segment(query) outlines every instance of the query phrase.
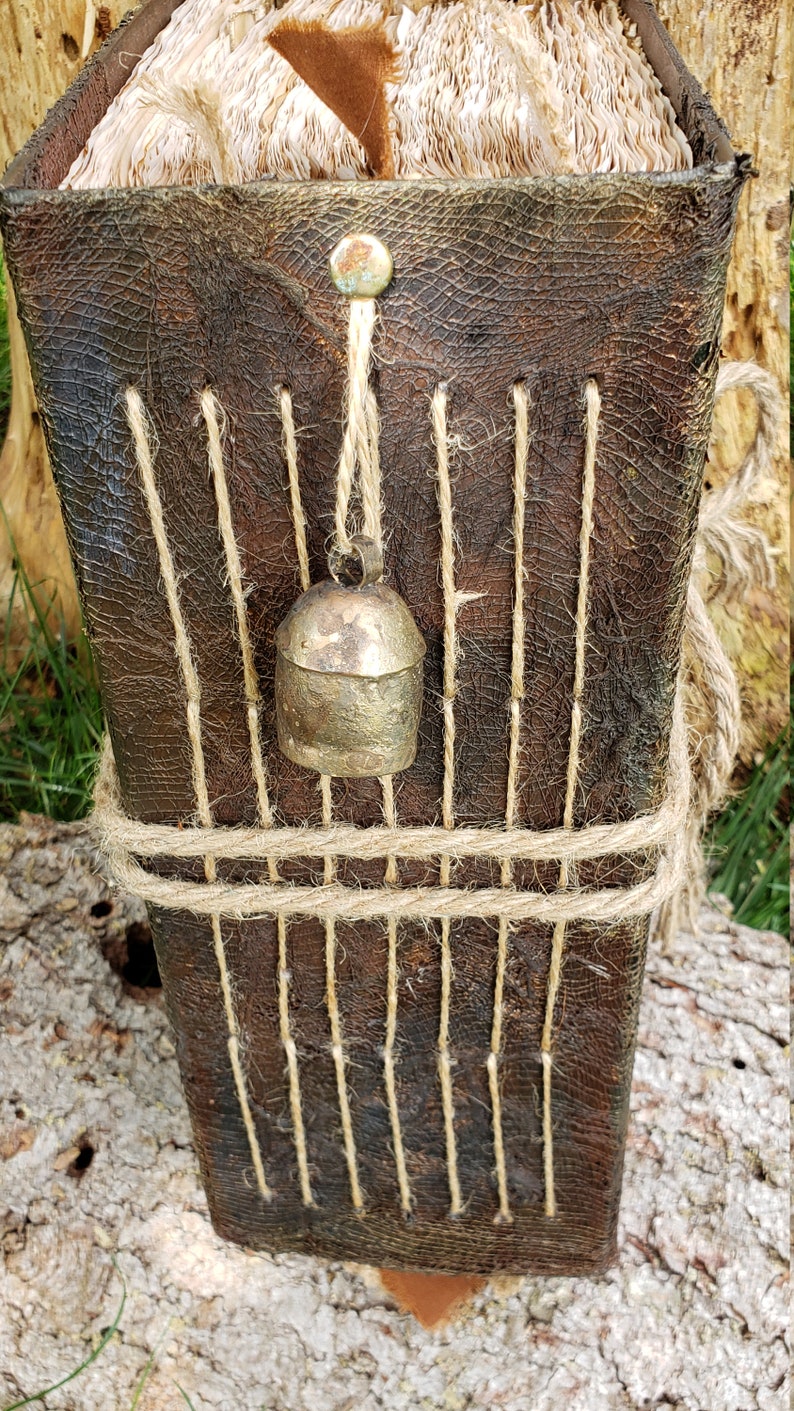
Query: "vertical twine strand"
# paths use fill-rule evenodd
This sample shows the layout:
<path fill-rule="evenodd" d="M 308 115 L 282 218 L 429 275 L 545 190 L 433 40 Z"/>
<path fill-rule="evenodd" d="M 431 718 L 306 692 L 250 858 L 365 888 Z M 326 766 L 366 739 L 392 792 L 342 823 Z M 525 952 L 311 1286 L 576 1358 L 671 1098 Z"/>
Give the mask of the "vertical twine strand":
<path fill-rule="evenodd" d="M 297 1159 L 301 1194 L 304 1205 L 311 1206 L 315 1204 L 310 1180 L 307 1149 L 303 1118 L 297 1048 L 291 1033 L 289 998 L 290 973 L 287 961 L 287 918 L 280 914 L 277 919 L 278 947 L 279 958 L 278 993 L 279 1023 L 280 1038 L 286 1055 L 294 1145 Z"/>
<path fill-rule="evenodd" d="M 350 300 L 344 437 L 337 476 L 335 535 L 338 546 L 346 550 L 356 528 L 347 526 L 358 467 L 363 532 L 379 543 L 381 531 L 381 485 L 378 438 L 378 408 L 369 382 L 373 336 L 377 320 L 376 300 Z M 325 921 L 326 992 L 340 1112 L 352 1201 L 356 1211 L 363 1214 L 363 1199 L 358 1176 L 357 1155 L 346 1082 L 346 1059 L 336 984 L 336 923 L 332 918 Z M 288 388 L 279 389 L 284 454 L 287 463 L 293 524 L 302 587 L 305 591 L 310 585 L 306 524 L 301 501 L 299 471 L 292 402 Z M 402 1198 L 406 1198 L 400 1166 L 402 1154 L 393 1078 L 393 1050 L 396 1021 L 396 922 L 389 934 L 391 988 L 387 980 L 386 1078 L 391 1112 Z M 332 827 L 333 815 L 330 776 L 321 776 L 323 826 Z M 328 884 L 336 879 L 336 859 L 327 857 L 323 868 Z M 396 881 L 396 861 L 392 858 L 387 866 L 386 881 Z M 393 794 L 384 791 L 384 807 L 390 801 L 393 814 Z M 289 1012 L 283 1003 L 282 1014 Z"/>
<path fill-rule="evenodd" d="M 386 1033 L 383 1053 L 385 1086 L 389 1111 L 401 1206 L 405 1215 L 410 1214 L 413 1202 L 405 1158 L 395 1081 L 395 1046 L 397 1019 L 399 974 L 397 953 L 398 939 L 396 917 L 390 915 L 387 919 L 388 948 Z M 384 824 L 390 828 L 397 827 L 392 776 L 382 777 Z M 389 856 L 384 879 L 387 884 L 397 884 L 398 876 L 396 857 Z"/>
<path fill-rule="evenodd" d="M 262 753 L 259 718 L 261 701 L 258 678 L 248 623 L 240 557 L 233 524 L 223 453 L 223 434 L 225 430 L 225 413 L 210 388 L 205 388 L 199 401 L 207 432 L 209 464 L 213 482 L 218 512 L 218 523 L 226 560 L 228 582 L 233 604 L 242 658 L 252 770 L 256 788 L 260 823 L 263 828 L 272 828 L 273 820 Z M 273 859 L 268 859 L 269 880 L 278 881 L 278 871 Z"/>
<path fill-rule="evenodd" d="M 582 728 L 582 707 L 587 629 L 590 550 L 593 525 L 596 455 L 601 399 L 597 383 L 592 379 L 585 386 L 585 454 L 583 478 L 579 576 L 576 622 L 574 683 L 563 827 L 573 829 Z M 543 1148 L 546 1215 L 552 1219 L 556 1214 L 552 1119 L 552 1044 L 554 1013 L 560 987 L 566 927 L 565 921 L 556 923 L 553 933 L 541 1051 L 543 1079 Z M 559 889 L 565 889 L 569 882 L 568 861 L 562 860 L 558 881 Z"/>
<path fill-rule="evenodd" d="M 293 1132 L 303 1203 L 308 1206 L 314 1205 L 309 1173 L 306 1141 L 302 1110 L 298 1054 L 291 1030 L 289 1002 L 290 973 L 287 962 L 287 918 L 279 914 L 278 921 L 279 969 L 278 994 L 280 1038 L 286 1054 Z M 291 394 L 285 386 L 277 392 L 282 423 L 282 444 L 288 471 L 291 513 L 301 585 L 304 591 L 310 586 L 310 582 L 306 522 L 301 499 L 296 435 Z"/>
<path fill-rule="evenodd" d="M 521 709 L 524 696 L 525 617 L 524 606 L 524 544 L 526 489 L 529 443 L 528 415 L 529 399 L 525 384 L 517 383 L 514 388 L 515 424 L 515 462 L 513 532 L 514 554 L 514 596 L 512 622 L 512 643 L 509 759 L 506 798 L 505 825 L 508 830 L 515 826 L 519 768 Z M 509 859 L 503 865 L 503 883 L 508 884 L 511 879 Z"/>
<path fill-rule="evenodd" d="M 284 386 L 277 390 L 282 423 L 282 444 L 288 471 L 291 511 L 301 585 L 303 592 L 309 589 L 311 581 L 309 565 L 306 522 L 301 499 L 297 446 L 292 399 L 289 389 Z"/>
<path fill-rule="evenodd" d="M 432 425 L 437 457 L 437 485 L 441 530 L 441 571 L 444 611 L 443 717 L 444 721 L 444 752 L 442 798 L 442 822 L 445 829 L 454 828 L 454 809 L 453 804 L 455 727 L 454 706 L 457 656 L 455 566 L 453 523 L 446 410 L 447 396 L 445 385 L 435 389 L 432 400 Z M 449 1024 L 453 973 L 450 942 L 450 921 L 445 917 L 441 922 L 441 994 L 438 1042 L 438 1063 L 445 1131 L 448 1182 L 450 1194 L 450 1215 L 459 1215 L 464 1208 L 458 1174 L 453 1091 L 449 1042 Z M 443 855 L 440 862 L 439 877 L 441 886 L 449 886 L 451 857 Z"/>
<path fill-rule="evenodd" d="M 225 428 L 225 413 L 211 389 L 206 388 L 202 394 L 200 404 L 207 432 L 209 462 L 218 510 L 218 523 L 226 559 L 228 581 L 233 603 L 242 657 L 253 777 L 255 781 L 261 827 L 272 828 L 273 820 L 261 747 L 260 718 L 261 700 L 253 650 L 248 624 L 240 558 L 232 518 L 223 454 L 223 436 Z M 287 921 L 280 915 L 277 920 L 279 958 L 279 1004 L 280 1034 L 287 1057 L 291 1114 L 302 1196 L 305 1204 L 313 1204 L 302 1115 L 297 1051 L 290 1032 L 288 995 L 289 973 L 286 962 Z M 281 880 L 273 858 L 267 858 L 268 874 L 273 883 Z"/>
<path fill-rule="evenodd" d="M 380 545 L 382 536 L 382 491 L 379 452 L 379 417 L 376 399 L 370 383 L 372 343 L 377 320 L 376 300 L 353 300 L 350 306 L 346 427 L 337 483 L 336 534 L 340 544 L 347 535 L 350 500 L 353 491 L 355 466 L 358 465 L 362 532 Z M 405 1160 L 395 1082 L 395 1048 L 398 1004 L 397 921 L 392 917 L 387 920 L 388 953 L 386 1007 L 386 1029 L 383 1054 L 384 1076 L 401 1204 L 404 1213 L 409 1213 L 413 1205 Z M 393 780 L 387 776 L 380 779 L 384 816 L 389 826 L 396 826 Z M 388 857 L 384 879 L 387 884 L 397 884 L 398 876 L 396 858 Z"/>
<path fill-rule="evenodd" d="M 447 397 L 446 387 L 442 385 L 435 390 L 432 401 L 433 436 L 437 455 L 437 486 L 441 531 L 441 572 L 444 612 L 443 646 L 444 654 L 442 698 L 443 708 L 444 738 L 442 805 L 442 822 L 445 829 L 454 828 L 454 809 L 453 805 L 455 728 L 454 703 L 456 688 L 457 645 L 454 535 L 446 413 Z M 441 861 L 442 885 L 449 885 L 450 858 L 446 857 Z"/>
<path fill-rule="evenodd" d="M 515 827 L 519 766 L 521 708 L 524 697 L 524 657 L 525 635 L 524 594 L 524 540 L 526 485 L 529 442 L 528 419 L 529 400 L 525 384 L 516 383 L 513 390 L 515 414 L 514 499 L 513 519 L 514 572 L 509 753 L 505 814 L 505 828 Z M 500 918 L 497 947 L 497 959 L 490 1052 L 487 1063 L 493 1118 L 494 1152 L 499 1202 L 498 1222 L 512 1224 L 508 1193 L 498 1069 L 502 1038 L 503 1004 L 510 927 L 506 918 Z M 505 858 L 501 867 L 501 882 L 506 888 L 513 882 L 511 861 Z"/>
<path fill-rule="evenodd" d="M 395 1049 L 398 1002 L 398 930 L 396 916 L 387 918 L 388 959 L 387 964 L 386 1026 L 383 1054 L 384 1076 L 401 1206 L 404 1214 L 410 1214 L 413 1204 L 404 1151 L 395 1080 Z M 364 454 L 359 453 L 361 476 L 362 522 L 363 533 L 380 545 L 382 537 L 382 491 L 379 450 L 379 413 L 374 392 L 368 382 L 364 410 L 366 429 Z M 384 819 L 387 826 L 396 828 L 397 820 L 392 776 L 384 776 L 380 779 Z M 398 881 L 397 859 L 389 855 L 383 879 L 387 885 L 396 885 Z"/>
<path fill-rule="evenodd" d="M 325 924 L 326 1002 L 330 1021 L 333 1059 L 336 1073 L 338 1097 L 352 1202 L 357 1214 L 364 1214 L 364 1203 L 358 1175 L 357 1154 L 346 1083 L 346 1057 L 344 1049 L 341 1020 L 336 987 L 336 924 L 334 918 L 327 918 Z M 323 827 L 329 830 L 332 824 L 331 776 L 320 775 Z M 324 882 L 331 884 L 336 878 L 336 859 L 328 855 L 324 861 Z"/>
<path fill-rule="evenodd" d="M 167 537 L 161 503 L 154 475 L 152 446 L 156 443 L 156 434 L 149 420 L 140 394 L 136 388 L 129 387 L 126 394 L 127 417 L 134 443 L 138 468 L 146 500 L 157 551 L 161 576 L 175 635 L 175 649 L 185 687 L 187 728 L 191 753 L 192 777 L 199 821 L 203 827 L 211 827 L 213 822 L 207 786 L 200 717 L 201 688 L 193 660 L 192 649 L 178 596 L 178 581 Z"/>
<path fill-rule="evenodd" d="M 361 502 L 361 531 L 378 544 L 381 540 L 381 480 L 379 458 L 379 425 L 377 404 L 370 382 L 372 344 L 378 315 L 376 299 L 352 299 L 349 308 L 348 351 L 344 436 L 338 471 L 335 516 L 335 534 L 338 545 L 346 549 L 356 528 L 348 523 L 358 467 L 358 494 Z M 358 1212 L 364 1209 L 358 1178 L 356 1152 L 345 1077 L 345 1058 L 335 982 L 335 922 L 326 923 L 327 995 L 344 1140 L 353 1204 Z M 411 1209 L 411 1198 L 404 1158 L 394 1078 L 394 1051 L 397 1005 L 397 931 L 395 918 L 388 923 L 387 1017 L 384 1056 L 384 1075 L 393 1136 L 398 1179 L 403 1209 Z M 324 826 L 332 825 L 332 804 L 330 778 L 322 778 Z M 392 779 L 381 779 L 384 810 L 395 818 Z M 385 880 L 390 884 L 397 881 L 396 858 L 388 859 Z M 335 878 L 335 863 L 326 859 L 325 876 L 328 882 Z"/>
<path fill-rule="evenodd" d="M 508 1224 L 513 1222 L 508 1193 L 502 1115 L 501 1096 L 499 1086 L 499 1062 L 501 1046 L 504 986 L 508 949 L 509 926 L 506 918 L 500 918 L 497 945 L 497 959 L 490 1050 L 486 1064 L 488 1075 L 492 1110 L 494 1155 L 499 1201 L 499 1210 L 494 1223 Z"/>
<path fill-rule="evenodd" d="M 385 1083 L 401 1206 L 405 1214 L 410 1214 L 413 1204 L 404 1151 L 395 1080 L 395 1049 L 398 1001 L 398 933 L 396 917 L 388 917 L 387 922 L 388 956 L 387 967 L 386 1028 L 383 1054 Z M 366 426 L 366 450 L 364 456 L 360 456 L 363 533 L 378 543 L 382 540 L 382 491 L 379 452 L 379 414 L 373 389 L 367 384 L 364 414 Z M 382 794 L 384 821 L 388 827 L 396 827 L 397 823 L 392 776 L 383 776 L 380 780 Z M 398 883 L 397 859 L 391 855 L 387 859 L 384 880 L 388 886 Z"/>
<path fill-rule="evenodd" d="M 363 533 L 377 542 L 381 543 L 382 493 L 380 458 L 380 436 L 379 413 L 374 391 L 369 386 L 366 398 L 366 442 L 368 453 L 366 468 L 362 464 L 361 485 L 362 507 L 362 525 Z"/>
<path fill-rule="evenodd" d="M 175 635 L 175 648 L 186 692 L 187 731 L 191 749 L 193 784 L 201 827 L 212 828 L 213 820 L 206 779 L 206 770 L 201 731 L 201 689 L 193 658 L 192 649 L 179 598 L 177 576 L 166 532 L 162 507 L 154 473 L 152 446 L 154 438 L 140 394 L 137 389 L 129 387 L 126 394 L 126 411 L 135 449 L 138 468 L 152 526 L 164 588 Z M 227 1046 L 239 1103 L 260 1193 L 267 1202 L 273 1198 L 267 1181 L 251 1108 L 240 1053 L 239 1034 L 220 920 L 213 916 L 211 923 L 214 951 L 218 968 L 228 1033 Z M 204 861 L 205 878 L 209 882 L 216 881 L 216 865 L 213 857 L 205 856 Z"/>

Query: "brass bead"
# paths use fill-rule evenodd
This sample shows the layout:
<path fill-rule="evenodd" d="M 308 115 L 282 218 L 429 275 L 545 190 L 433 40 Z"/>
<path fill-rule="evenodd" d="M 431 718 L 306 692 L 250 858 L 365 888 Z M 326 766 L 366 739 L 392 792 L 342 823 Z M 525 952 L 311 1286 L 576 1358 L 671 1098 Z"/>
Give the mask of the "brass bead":
<path fill-rule="evenodd" d="M 389 250 L 378 238 L 362 232 L 348 235 L 341 240 L 330 256 L 329 265 L 331 279 L 339 291 L 351 299 L 377 297 L 389 284 L 393 276 L 393 260 Z"/>

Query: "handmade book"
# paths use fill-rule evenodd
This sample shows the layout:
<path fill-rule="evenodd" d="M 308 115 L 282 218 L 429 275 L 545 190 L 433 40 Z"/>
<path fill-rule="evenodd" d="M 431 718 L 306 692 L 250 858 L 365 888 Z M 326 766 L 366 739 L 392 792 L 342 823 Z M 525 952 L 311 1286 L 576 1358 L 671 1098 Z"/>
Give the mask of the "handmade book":
<path fill-rule="evenodd" d="M 119 875 L 146 897 L 212 1219 L 218 1232 L 245 1245 L 431 1271 L 597 1273 L 613 1259 L 636 1022 L 650 914 L 679 878 L 674 832 L 686 805 L 678 683 L 683 622 L 719 352 L 721 310 L 736 207 L 748 171 L 646 0 L 612 6 L 669 111 L 668 157 L 635 168 L 603 155 L 579 166 L 540 144 L 541 174 L 416 173 L 417 152 L 391 177 L 377 176 L 361 142 L 328 175 L 270 170 L 260 150 L 228 180 L 183 115 L 146 128 L 161 99 L 145 98 L 122 174 L 102 168 L 99 130 L 142 60 L 166 43 L 176 0 L 148 0 L 108 40 L 6 174 L 0 201 L 2 230 L 103 693 L 112 752 L 101 785 L 107 848 Z M 385 584 L 401 598 L 421 635 L 422 695 L 414 762 L 394 773 L 344 776 L 298 763 L 280 748 L 275 694 L 279 629 L 304 590 L 328 579 L 328 544 L 362 531 L 382 545 Z M 350 293 L 328 271 L 339 242 L 362 234 L 387 253 L 392 272 L 355 265 Z M 185 179 L 151 175 L 177 131 Z M 217 21 L 217 53 L 256 42 L 255 27 L 230 38 Z"/>

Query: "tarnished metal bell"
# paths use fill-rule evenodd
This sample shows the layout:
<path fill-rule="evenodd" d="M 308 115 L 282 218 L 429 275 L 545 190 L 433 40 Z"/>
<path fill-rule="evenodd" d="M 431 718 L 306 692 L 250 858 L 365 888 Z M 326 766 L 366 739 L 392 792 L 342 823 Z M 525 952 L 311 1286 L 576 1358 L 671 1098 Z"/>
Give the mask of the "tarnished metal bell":
<path fill-rule="evenodd" d="M 348 777 L 388 776 L 408 767 L 415 759 L 422 693 L 424 641 L 403 598 L 380 581 L 384 566 L 379 546 L 362 535 L 351 539 L 352 552 L 332 551 L 328 561 L 332 579 L 313 586 L 294 604 L 276 632 L 277 651 L 275 693 L 279 749 L 292 761 L 326 775 Z"/>

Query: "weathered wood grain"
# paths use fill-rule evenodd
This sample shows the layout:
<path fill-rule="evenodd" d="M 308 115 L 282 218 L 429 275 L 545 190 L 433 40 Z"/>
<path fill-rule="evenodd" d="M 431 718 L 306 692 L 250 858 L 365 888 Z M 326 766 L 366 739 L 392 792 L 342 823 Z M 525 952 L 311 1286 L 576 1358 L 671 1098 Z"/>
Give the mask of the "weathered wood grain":
<path fill-rule="evenodd" d="M 694 5 L 691 0 L 658 0 L 657 8 L 691 71 L 709 92 L 716 109 L 726 123 L 737 150 L 752 153 L 759 177 L 747 187 L 741 203 L 726 297 L 723 342 L 725 356 L 734 360 L 756 359 L 775 376 L 787 405 L 789 374 L 789 202 L 791 153 L 790 134 L 790 52 L 791 0 L 716 0 L 706 5 Z M 773 475 L 747 516 L 763 528 L 780 555 L 776 589 L 757 588 L 735 611 L 714 605 L 714 616 L 727 649 L 737 665 L 745 704 L 742 755 L 746 761 L 784 726 L 788 718 L 788 615 L 790 594 L 788 540 L 789 465 L 787 424 L 783 424 Z M 716 484 L 735 467 L 754 430 L 754 408 L 744 393 L 725 399 L 716 411 L 712 473 Z"/>
<path fill-rule="evenodd" d="M 8 288 L 8 315 L 11 349 L 13 400 L 7 436 L 0 450 L 0 500 L 11 534 L 0 519 L 0 614 L 5 622 L 8 600 L 14 586 L 16 562 L 21 561 L 44 613 L 53 607 L 56 620 L 62 617 L 68 634 L 75 637 L 80 625 L 80 612 L 64 528 L 41 430 L 23 339 L 16 315 L 12 289 Z M 101 6 L 92 0 L 5 0 L 0 38 L 0 173 L 42 120 L 50 106 L 61 96 L 99 41 L 129 8 L 124 0 L 110 0 Z M 27 614 L 24 599 L 15 597 L 11 631 L 14 642 L 23 643 L 27 635 Z"/>

